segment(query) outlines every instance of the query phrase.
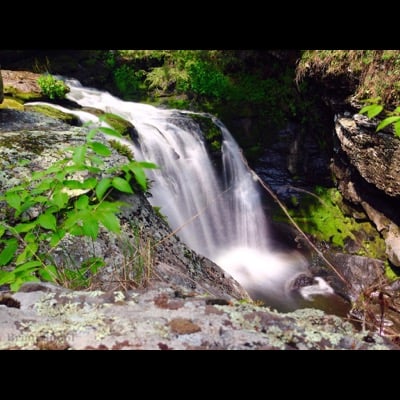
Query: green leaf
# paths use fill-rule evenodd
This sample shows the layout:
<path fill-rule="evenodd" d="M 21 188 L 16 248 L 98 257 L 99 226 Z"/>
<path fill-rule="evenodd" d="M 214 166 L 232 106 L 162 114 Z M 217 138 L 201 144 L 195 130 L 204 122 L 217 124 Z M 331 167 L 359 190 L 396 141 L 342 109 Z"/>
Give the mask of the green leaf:
<path fill-rule="evenodd" d="M 115 130 L 111 128 L 103 127 L 99 127 L 98 130 L 107 135 L 118 137 L 122 137 L 122 135 L 118 132 Z"/>
<path fill-rule="evenodd" d="M 21 202 L 20 195 L 14 192 L 7 192 L 5 195 L 5 199 L 8 204 L 15 209 L 19 209 Z"/>
<path fill-rule="evenodd" d="M 399 106 L 395 108 L 394 112 L 399 113 L 400 113 L 400 106 Z"/>
<path fill-rule="evenodd" d="M 32 171 L 31 178 L 33 180 L 38 180 L 42 178 L 42 177 L 46 175 L 45 171 L 34 171 L 33 173 Z"/>
<path fill-rule="evenodd" d="M 38 272 L 42 280 L 50 282 L 56 282 L 58 276 L 56 267 L 53 265 L 48 265 L 43 268 L 39 269 Z"/>
<path fill-rule="evenodd" d="M 18 243 L 16 239 L 12 238 L 7 241 L 5 246 L 3 250 L 1 251 L 0 256 L 0 266 L 3 266 L 9 263 L 10 261 L 14 256 L 18 247 Z"/>
<path fill-rule="evenodd" d="M 53 178 L 47 178 L 42 180 L 38 183 L 38 184 L 33 190 L 32 192 L 35 194 L 40 194 L 51 189 L 52 188 L 54 183 L 52 182 L 54 181 Z"/>
<path fill-rule="evenodd" d="M 6 271 L 0 270 L 0 285 L 8 284 L 12 283 L 15 279 L 15 276 L 13 271 Z"/>
<path fill-rule="evenodd" d="M 84 209 L 78 211 L 75 209 L 67 213 L 67 217 L 63 224 L 65 229 L 68 230 L 72 228 L 75 225 L 87 218 L 91 218 L 90 210 Z"/>
<path fill-rule="evenodd" d="M 49 201 L 48 197 L 44 196 L 37 196 L 33 198 L 33 202 L 34 201 L 37 203 L 45 203 Z"/>
<path fill-rule="evenodd" d="M 80 210 L 87 209 L 89 204 L 89 197 L 86 195 L 82 195 L 76 200 L 75 205 L 78 210 Z"/>
<path fill-rule="evenodd" d="M 119 220 L 114 213 L 101 213 L 99 214 L 98 215 L 98 220 L 103 224 L 106 229 L 112 232 L 116 233 L 120 233 L 120 224 Z"/>
<path fill-rule="evenodd" d="M 125 179 L 118 177 L 114 177 L 112 181 L 112 186 L 116 189 L 122 192 L 127 193 L 134 193 L 130 185 Z"/>
<path fill-rule="evenodd" d="M 378 131 L 384 128 L 390 124 L 395 122 L 400 121 L 400 116 L 391 116 L 393 117 L 388 117 L 381 121 L 378 125 L 376 129 L 376 131 Z"/>
<path fill-rule="evenodd" d="M 100 213 L 109 212 L 113 213 L 115 214 L 119 212 L 121 207 L 127 205 L 126 203 L 118 201 L 109 202 L 107 201 L 103 201 L 103 202 L 99 204 L 96 208 L 96 212 Z"/>
<path fill-rule="evenodd" d="M 394 123 L 395 133 L 396 136 L 400 137 L 400 121 Z"/>
<path fill-rule="evenodd" d="M 143 168 L 152 169 L 159 169 L 159 166 L 157 164 L 150 162 L 142 161 L 140 162 L 136 162 L 137 164 Z"/>
<path fill-rule="evenodd" d="M 87 135 L 87 141 L 89 142 L 95 137 L 97 133 L 97 129 L 91 129 Z M 89 123 L 86 124 L 90 125 L 90 121 Z"/>
<path fill-rule="evenodd" d="M 53 196 L 51 200 L 53 204 L 55 204 L 58 208 L 59 210 L 65 208 L 69 200 L 69 198 L 67 194 L 63 192 L 59 191 L 57 191 Z"/>
<path fill-rule="evenodd" d="M 93 177 L 92 177 L 85 179 L 83 183 L 82 184 L 82 189 L 93 189 L 95 188 L 97 183 L 97 179 Z"/>
<path fill-rule="evenodd" d="M 130 170 L 134 173 L 135 177 L 135 178 L 137 182 L 143 190 L 147 190 L 147 183 L 146 176 L 142 167 L 139 166 L 135 163 L 130 163 L 129 166 Z"/>
<path fill-rule="evenodd" d="M 3 236 L 6 231 L 6 227 L 4 225 L 0 224 L 0 238 Z"/>
<path fill-rule="evenodd" d="M 383 109 L 383 106 L 378 104 L 372 104 L 370 105 L 364 106 L 359 112 L 360 114 L 367 113 L 369 119 L 371 119 L 380 114 Z"/>
<path fill-rule="evenodd" d="M 97 198 L 99 201 L 102 200 L 102 199 L 104 195 L 111 186 L 111 178 L 103 178 L 97 185 L 95 190 Z"/>
<path fill-rule="evenodd" d="M 37 235 L 33 232 L 28 232 L 24 237 L 24 242 L 27 243 L 31 243 L 36 242 L 37 238 Z"/>
<path fill-rule="evenodd" d="M 62 239 L 65 236 L 66 232 L 65 230 L 57 230 L 57 231 L 53 233 L 53 234 L 50 238 L 50 246 L 53 247 L 57 246 L 58 244 Z"/>
<path fill-rule="evenodd" d="M 19 265 L 14 269 L 14 273 L 16 276 L 23 272 L 34 269 L 37 269 L 37 267 L 42 265 L 41 262 L 37 261 L 29 261 L 21 265 Z"/>
<path fill-rule="evenodd" d="M 36 253 L 38 249 L 38 245 L 36 242 L 32 242 L 32 243 L 27 244 L 25 248 L 22 253 L 19 254 L 16 260 L 16 264 L 18 265 L 22 263 L 26 260 L 30 258 Z"/>
<path fill-rule="evenodd" d="M 89 145 L 96 153 L 102 156 L 104 156 L 106 157 L 111 155 L 112 153 L 110 149 L 105 145 L 103 143 L 97 142 L 90 142 Z"/>
<path fill-rule="evenodd" d="M 84 233 L 81 225 L 76 224 L 69 229 L 69 233 L 72 235 L 77 236 L 84 236 Z"/>
<path fill-rule="evenodd" d="M 35 222 L 23 223 L 17 224 L 14 228 L 15 232 L 19 233 L 23 233 L 28 232 L 32 230 L 37 226 L 38 222 L 37 221 L 33 221 Z"/>
<path fill-rule="evenodd" d="M 82 183 L 80 181 L 76 180 L 64 180 L 63 183 L 64 187 L 68 188 L 69 189 L 75 190 L 76 189 L 81 189 L 82 187 Z"/>
<path fill-rule="evenodd" d="M 98 222 L 96 218 L 91 217 L 84 220 L 83 223 L 82 229 L 85 236 L 88 236 L 94 239 L 96 239 L 98 235 L 99 227 L 99 226 Z"/>
<path fill-rule="evenodd" d="M 90 168 L 96 168 L 98 172 L 102 172 L 98 168 L 103 166 L 104 165 L 104 161 L 102 157 L 98 157 L 97 155 L 91 155 L 90 158 L 91 166 L 88 166 L 86 167 L 88 171 L 93 172 Z"/>
<path fill-rule="evenodd" d="M 86 146 L 80 146 L 76 147 L 73 153 L 72 160 L 73 158 L 74 163 L 80 165 L 80 164 L 84 164 L 86 153 L 87 149 Z"/>
<path fill-rule="evenodd" d="M 37 220 L 40 225 L 41 226 L 46 229 L 53 230 L 53 231 L 56 230 L 56 226 L 57 222 L 55 217 L 53 214 L 47 213 L 46 213 L 39 215 L 39 216 Z"/>

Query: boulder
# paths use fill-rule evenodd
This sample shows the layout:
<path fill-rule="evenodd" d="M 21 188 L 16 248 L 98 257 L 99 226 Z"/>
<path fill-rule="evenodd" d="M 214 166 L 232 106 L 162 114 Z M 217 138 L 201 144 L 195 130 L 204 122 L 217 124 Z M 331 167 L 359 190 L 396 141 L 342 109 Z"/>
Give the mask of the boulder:
<path fill-rule="evenodd" d="M 356 113 L 353 117 L 341 115 L 335 116 L 335 129 L 337 144 L 332 164 L 332 170 L 338 182 L 338 187 L 345 199 L 356 205 L 361 207 L 367 216 L 374 224 L 385 241 L 388 260 L 395 266 L 400 267 L 400 217 L 398 210 L 400 203 L 400 140 L 392 134 L 382 132 L 376 133 L 374 128 L 377 126 Z"/>

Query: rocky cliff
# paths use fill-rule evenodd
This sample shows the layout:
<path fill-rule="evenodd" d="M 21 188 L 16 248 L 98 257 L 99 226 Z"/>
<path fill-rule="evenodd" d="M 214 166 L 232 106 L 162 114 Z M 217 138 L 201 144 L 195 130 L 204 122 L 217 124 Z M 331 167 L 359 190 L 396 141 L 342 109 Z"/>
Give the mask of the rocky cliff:
<path fill-rule="evenodd" d="M 335 132 L 337 139 L 336 154 L 332 163 L 332 169 L 338 181 L 338 187 L 345 198 L 354 204 L 360 206 L 366 215 L 374 224 L 386 242 L 386 253 L 389 261 L 396 267 L 400 267 L 400 221 L 398 210 L 400 203 L 400 140 L 391 133 L 375 132 L 376 124 L 368 122 L 366 117 L 356 114 L 346 116 L 338 114 L 335 121 Z"/>

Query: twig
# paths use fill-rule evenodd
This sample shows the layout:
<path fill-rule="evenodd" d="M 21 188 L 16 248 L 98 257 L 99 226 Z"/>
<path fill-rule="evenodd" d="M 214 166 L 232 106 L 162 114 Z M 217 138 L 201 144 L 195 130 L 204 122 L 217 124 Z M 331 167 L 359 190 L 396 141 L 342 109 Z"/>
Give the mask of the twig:
<path fill-rule="evenodd" d="M 241 153 L 243 161 L 247 168 L 250 172 L 255 180 L 259 182 L 264 189 L 269 193 L 274 200 L 279 206 L 288 218 L 292 224 L 303 237 L 311 247 L 321 258 L 336 274 L 345 284 L 348 288 L 350 285 L 347 281 L 337 270 L 330 261 L 326 259 L 322 252 L 315 246 L 290 215 L 287 209 L 272 190 L 249 166 L 246 160 Z"/>

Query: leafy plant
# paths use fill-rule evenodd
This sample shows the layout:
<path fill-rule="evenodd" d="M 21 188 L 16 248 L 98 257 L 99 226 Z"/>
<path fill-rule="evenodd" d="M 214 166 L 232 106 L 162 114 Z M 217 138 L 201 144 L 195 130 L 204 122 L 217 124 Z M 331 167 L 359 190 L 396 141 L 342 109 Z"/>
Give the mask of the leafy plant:
<path fill-rule="evenodd" d="M 7 218 L 0 222 L 0 285 L 9 284 L 12 290 L 16 291 L 24 282 L 41 280 L 57 282 L 82 276 L 87 272 L 95 273 L 101 265 L 98 260 L 85 260 L 80 268 L 73 270 L 64 269 L 60 271 L 50 254 L 66 235 L 85 237 L 95 240 L 98 236 L 100 227 L 116 234 L 120 234 L 120 224 L 117 215 L 124 203 L 114 200 L 109 196 L 113 190 L 132 194 L 134 181 L 144 192 L 147 188 L 147 181 L 144 168 L 158 168 L 155 164 L 148 162 L 139 162 L 133 159 L 120 166 L 115 166 L 104 170 L 104 160 L 113 153 L 109 146 L 95 139 L 98 133 L 120 137 L 119 133 L 110 128 L 96 126 L 88 132 L 85 144 L 68 148 L 66 156 L 43 171 L 33 172 L 29 179 L 9 189 L 0 197 L 0 201 L 8 207 Z"/>
<path fill-rule="evenodd" d="M 394 132 L 396 136 L 400 137 L 400 106 L 398 106 L 392 112 L 386 111 L 387 117 L 382 120 L 376 127 L 376 132 L 377 132 L 392 124 L 394 128 Z M 364 100 L 364 102 L 369 103 L 365 106 L 358 112 L 361 114 L 367 114 L 368 118 L 371 119 L 379 115 L 384 109 L 384 105 L 380 104 L 381 98 L 379 97 Z"/>
<path fill-rule="evenodd" d="M 44 74 L 39 77 L 37 81 L 42 93 L 47 96 L 51 99 L 63 99 L 70 89 L 63 81 L 56 79 L 53 75 L 49 74 Z"/>
<path fill-rule="evenodd" d="M 142 86 L 143 74 L 143 70 L 136 71 L 128 65 L 123 65 L 114 70 L 114 79 L 116 86 L 122 95 L 129 98 L 136 95 L 140 91 Z"/>

